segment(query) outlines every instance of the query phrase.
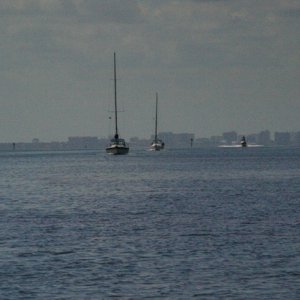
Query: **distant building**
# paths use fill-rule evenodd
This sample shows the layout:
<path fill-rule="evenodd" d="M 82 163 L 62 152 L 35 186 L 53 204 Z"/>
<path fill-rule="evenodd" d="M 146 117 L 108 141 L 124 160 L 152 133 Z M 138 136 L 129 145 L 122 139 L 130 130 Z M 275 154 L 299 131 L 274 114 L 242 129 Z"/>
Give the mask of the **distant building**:
<path fill-rule="evenodd" d="M 198 146 L 202 147 L 209 146 L 211 145 L 211 142 L 209 138 L 198 138 L 197 140 L 196 138 L 195 145 Z"/>
<path fill-rule="evenodd" d="M 231 144 L 237 142 L 237 133 L 234 131 L 230 131 L 232 132 L 224 132 L 222 135 L 223 139 L 226 144 Z"/>
<path fill-rule="evenodd" d="M 97 149 L 99 146 L 98 138 L 97 137 L 93 137 L 86 136 L 82 137 L 69 137 L 67 143 L 70 148 L 75 149 Z"/>
<path fill-rule="evenodd" d="M 290 134 L 290 140 L 291 144 L 296 146 L 300 146 L 300 132 L 294 132 Z"/>
<path fill-rule="evenodd" d="M 149 147 L 151 141 L 147 139 L 140 139 L 137 137 L 132 137 L 134 138 L 130 138 L 129 143 L 131 148 L 144 149 L 150 148 Z"/>
<path fill-rule="evenodd" d="M 183 148 L 190 147 L 191 143 L 191 139 L 193 139 L 194 141 L 195 136 L 194 134 L 188 133 L 178 133 L 166 132 L 162 132 L 158 134 L 158 137 L 163 140 L 167 148 L 173 147 L 174 148 Z M 151 141 L 154 137 L 155 136 L 151 136 Z"/>
<path fill-rule="evenodd" d="M 249 134 L 246 136 L 246 140 L 248 144 L 257 144 L 258 136 L 257 134 Z M 242 139 L 242 135 L 240 136 L 239 136 L 238 140 L 240 141 Z"/>
<path fill-rule="evenodd" d="M 264 130 L 266 131 L 261 131 L 261 132 L 257 134 L 257 144 L 262 145 L 266 145 L 266 146 L 271 144 L 272 143 L 271 139 L 271 135 L 269 130 Z"/>
<path fill-rule="evenodd" d="M 32 138 L 32 143 L 34 144 L 38 144 L 40 142 L 38 138 L 34 138 L 33 140 Z"/>
<path fill-rule="evenodd" d="M 290 133 L 288 132 L 275 132 L 274 137 L 274 141 L 276 145 L 286 145 L 290 144 Z"/>
<path fill-rule="evenodd" d="M 223 136 L 212 136 L 211 135 L 210 140 L 211 145 L 216 146 L 220 145 L 221 143 L 222 145 L 223 140 Z"/>

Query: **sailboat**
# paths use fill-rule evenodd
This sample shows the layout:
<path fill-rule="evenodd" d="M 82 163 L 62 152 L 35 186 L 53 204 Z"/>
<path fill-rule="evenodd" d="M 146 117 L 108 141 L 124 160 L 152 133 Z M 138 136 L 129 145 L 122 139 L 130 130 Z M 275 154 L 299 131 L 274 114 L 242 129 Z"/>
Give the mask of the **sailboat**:
<path fill-rule="evenodd" d="M 247 147 L 247 142 L 245 136 L 242 136 L 240 143 L 242 147 Z"/>
<path fill-rule="evenodd" d="M 151 150 L 155 151 L 159 151 L 163 149 L 165 145 L 163 141 L 158 138 L 157 130 L 157 126 L 158 106 L 158 93 L 156 93 L 156 106 L 155 123 L 155 130 L 154 139 L 151 144 L 150 149 Z"/>
<path fill-rule="evenodd" d="M 106 147 L 106 152 L 113 155 L 121 155 L 128 154 L 129 150 L 129 147 L 125 140 L 120 138 L 119 136 L 118 127 L 118 123 L 117 96 L 117 90 L 116 69 L 116 55 L 114 52 L 114 102 L 115 128 L 115 132 L 114 137 L 110 140 L 110 144 Z"/>

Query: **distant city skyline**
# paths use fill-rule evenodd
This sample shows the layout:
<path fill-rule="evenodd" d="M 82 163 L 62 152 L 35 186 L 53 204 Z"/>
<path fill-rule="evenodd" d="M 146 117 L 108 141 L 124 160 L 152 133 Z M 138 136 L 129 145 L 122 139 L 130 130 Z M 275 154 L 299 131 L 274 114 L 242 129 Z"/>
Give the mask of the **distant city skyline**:
<path fill-rule="evenodd" d="M 158 132 L 158 136 L 164 140 L 178 140 L 184 139 L 187 144 L 191 144 L 190 143 L 191 138 L 196 144 L 202 141 L 208 140 L 212 142 L 213 140 L 217 143 L 225 143 L 238 142 L 242 136 L 246 137 L 248 141 L 253 142 L 261 141 L 262 144 L 272 142 L 279 140 L 285 140 L 288 144 L 290 140 L 296 139 L 300 141 L 300 129 L 297 131 L 278 131 L 272 132 L 267 129 L 265 130 L 261 130 L 258 132 L 254 132 L 247 134 L 233 130 L 219 133 L 215 135 L 209 136 L 198 136 L 194 133 L 186 133 L 188 132 L 177 133 L 169 131 L 170 132 Z M 104 144 L 108 142 L 112 137 L 112 135 L 106 137 L 102 136 L 78 135 L 68 136 L 66 140 L 57 140 L 59 139 L 49 140 L 44 139 L 41 137 L 36 137 L 30 140 L 26 141 L 18 141 L 16 140 L 12 142 L 8 141 L 0 141 L 0 144 L 25 143 L 31 143 L 35 144 L 42 143 L 63 143 L 76 144 L 79 140 L 83 145 L 85 142 L 89 143 L 97 143 L 100 141 Z M 141 137 L 133 136 L 128 138 L 128 142 L 135 142 L 139 143 L 141 141 L 148 142 L 153 140 L 154 136 L 153 133 L 147 137 Z"/>
<path fill-rule="evenodd" d="M 72 136 L 66 141 L 53 141 L 49 142 L 41 141 L 36 138 L 29 142 L 0 143 L 0 151 L 50 151 L 89 150 L 103 150 L 106 148 L 109 139 L 105 138 L 100 138 L 93 136 Z M 243 135 L 234 131 L 221 133 L 222 135 L 203 138 L 196 138 L 193 133 L 179 133 L 165 132 L 159 133 L 159 137 L 164 141 L 167 149 L 186 148 L 214 147 L 233 146 L 240 145 Z M 287 146 L 300 147 L 300 131 L 296 132 L 274 132 L 274 138 L 271 137 L 271 131 L 265 130 L 258 133 L 254 133 L 249 135 L 245 135 L 247 144 L 250 146 Z M 153 136 L 150 138 L 141 139 L 137 137 L 130 138 L 129 142 L 131 150 L 138 149 L 149 149 Z"/>
<path fill-rule="evenodd" d="M 49 1 L 31 0 L 2 0 L 0 4 L 1 47 L 0 74 L 0 142 L 28 141 L 39 137 L 48 141 L 55 140 L 62 141 L 73 135 L 105 137 L 112 133 L 110 118 L 113 102 L 113 52 L 117 53 L 118 97 L 120 110 L 119 119 L 120 134 L 125 138 L 136 137 L 142 138 L 150 136 L 154 132 L 155 92 L 159 93 L 159 130 L 166 132 L 192 132 L 199 137 L 213 136 L 236 128 L 245 135 L 267 128 L 271 131 L 295 131 L 299 130 L 300 100 L 299 76 L 300 72 L 300 1 L 290 0 L 247 0 L 243 1 L 229 0 L 184 0 L 145 1 L 123 0 L 53 0 Z"/>

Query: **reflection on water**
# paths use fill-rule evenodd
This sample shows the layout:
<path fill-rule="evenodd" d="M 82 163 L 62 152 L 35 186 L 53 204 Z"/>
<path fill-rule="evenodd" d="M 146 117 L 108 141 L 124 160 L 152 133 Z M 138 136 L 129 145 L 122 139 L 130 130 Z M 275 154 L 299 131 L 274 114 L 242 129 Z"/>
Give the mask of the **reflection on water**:
<path fill-rule="evenodd" d="M 255 148 L 240 149 L 217 148 L 210 149 L 167 150 L 163 152 L 133 151 L 127 156 L 117 157 L 107 155 L 103 152 L 56 152 L 0 153 L 0 235 L 1 255 L 0 282 L 2 299 L 103 299 L 115 297 L 125 299 L 139 299 L 148 298 L 189 299 L 193 297 L 204 299 L 296 299 L 300 292 L 298 281 L 300 265 L 300 214 L 299 207 L 300 185 L 300 157 L 298 149 Z"/>

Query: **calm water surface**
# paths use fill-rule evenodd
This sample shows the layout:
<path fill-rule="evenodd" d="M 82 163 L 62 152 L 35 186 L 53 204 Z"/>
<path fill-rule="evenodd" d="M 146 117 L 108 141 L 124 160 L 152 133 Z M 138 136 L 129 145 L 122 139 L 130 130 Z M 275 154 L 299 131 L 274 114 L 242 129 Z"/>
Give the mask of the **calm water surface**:
<path fill-rule="evenodd" d="M 163 152 L 133 151 L 127 156 L 109 156 L 102 152 L 56 152 L 0 153 L 0 299 L 228 299 L 300 299 L 300 149 L 252 148 L 217 148 L 210 149 L 167 150 Z"/>

